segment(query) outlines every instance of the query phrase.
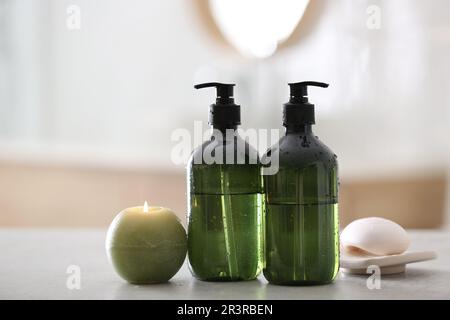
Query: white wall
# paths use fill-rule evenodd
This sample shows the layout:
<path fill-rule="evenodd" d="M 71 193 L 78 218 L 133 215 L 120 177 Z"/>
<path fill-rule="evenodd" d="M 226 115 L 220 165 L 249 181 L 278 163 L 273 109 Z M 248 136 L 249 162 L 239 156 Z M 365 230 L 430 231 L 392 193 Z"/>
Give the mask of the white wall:
<path fill-rule="evenodd" d="M 88 163 L 174 167 L 170 162 L 170 134 L 177 126 L 191 129 L 193 120 L 207 120 L 208 106 L 212 101 L 214 92 L 194 92 L 192 85 L 198 81 L 217 80 L 238 82 L 237 99 L 243 106 L 244 127 L 281 127 L 281 104 L 287 101 L 287 82 L 307 79 L 327 81 L 331 84 L 330 89 L 311 89 L 311 99 L 317 106 L 317 133 L 339 156 L 343 177 L 377 176 L 387 174 L 440 170 L 448 168 L 450 140 L 450 61 L 450 2 L 443 0 L 354 1 L 348 0 L 326 1 L 320 18 L 311 27 L 311 32 L 300 39 L 296 45 L 278 53 L 274 57 L 260 61 L 246 60 L 217 46 L 203 27 L 189 1 L 130 1 L 110 0 L 40 1 L 37 6 L 34 1 L 19 0 L 10 2 L 14 22 L 10 34 L 15 40 L 15 64 L 10 64 L 16 77 L 14 95 L 8 107 L 15 115 L 2 123 L 10 129 L 2 131 L 0 157 L 14 156 L 77 161 Z M 76 3 L 81 9 L 81 29 L 77 31 L 66 29 L 67 7 Z M 371 30 L 366 27 L 367 7 L 376 3 L 381 9 L 381 30 Z M 5 104 L 0 110 L 7 115 Z"/>

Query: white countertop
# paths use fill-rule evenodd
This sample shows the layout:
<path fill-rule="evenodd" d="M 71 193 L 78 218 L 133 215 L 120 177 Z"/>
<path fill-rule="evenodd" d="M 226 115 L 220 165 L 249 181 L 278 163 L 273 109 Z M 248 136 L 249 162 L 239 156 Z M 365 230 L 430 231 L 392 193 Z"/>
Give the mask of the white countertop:
<path fill-rule="evenodd" d="M 412 242 L 411 249 L 424 250 L 434 250 L 438 252 L 438 259 L 409 265 L 405 274 L 381 276 L 381 289 L 368 290 L 366 283 L 368 276 L 356 276 L 340 273 L 336 281 L 331 285 L 304 287 L 288 287 L 271 285 L 261 276 L 256 281 L 228 283 L 215 283 L 198 281 L 191 276 L 186 264 L 169 283 L 143 286 L 129 285 L 115 274 L 106 257 L 104 246 L 105 230 L 55 229 L 0 229 L 0 299 L 450 299 L 450 233 L 441 231 L 410 231 Z M 67 289 L 66 282 L 68 277 L 67 268 L 71 265 L 78 265 L 81 271 L 81 289 Z"/>

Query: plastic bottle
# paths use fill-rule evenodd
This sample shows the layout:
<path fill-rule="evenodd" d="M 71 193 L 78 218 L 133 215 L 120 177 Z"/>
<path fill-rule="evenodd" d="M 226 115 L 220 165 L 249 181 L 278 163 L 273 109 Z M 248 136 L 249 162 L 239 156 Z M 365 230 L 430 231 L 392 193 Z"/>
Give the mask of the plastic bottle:
<path fill-rule="evenodd" d="M 338 179 L 337 156 L 313 134 L 312 125 L 315 124 L 314 105 L 308 102 L 307 86 L 329 87 L 327 84 L 315 82 L 290 83 L 290 101 L 283 106 L 283 124 L 287 130 L 277 145 L 267 151 L 272 154 L 277 151 L 279 158 L 279 171 L 274 175 L 264 175 L 264 185 L 266 198 L 265 227 L 265 260 L 264 275 L 270 283 L 284 285 L 308 285 L 329 283 L 336 277 L 339 267 L 338 201 Z"/>
<path fill-rule="evenodd" d="M 213 135 L 199 147 L 193 151 L 187 167 L 188 187 L 188 252 L 190 268 L 194 276 L 201 280 L 212 281 L 234 281 L 255 279 L 262 269 L 262 226 L 261 221 L 263 204 L 261 170 L 261 166 L 255 150 L 250 147 L 237 133 L 237 127 L 240 123 L 240 106 L 234 103 L 233 92 L 234 84 L 206 83 L 194 86 L 198 88 L 215 87 L 217 91 L 216 102 L 210 106 L 209 124 L 213 127 Z"/>

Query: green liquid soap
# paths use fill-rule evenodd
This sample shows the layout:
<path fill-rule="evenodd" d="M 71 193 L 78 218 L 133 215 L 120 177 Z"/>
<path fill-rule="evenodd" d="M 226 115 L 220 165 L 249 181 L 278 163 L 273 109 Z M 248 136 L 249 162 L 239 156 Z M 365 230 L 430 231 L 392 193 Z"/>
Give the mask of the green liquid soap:
<path fill-rule="evenodd" d="M 189 231 L 190 236 L 188 249 L 191 268 L 195 275 L 202 280 L 217 281 L 233 281 L 254 279 L 261 272 L 262 246 L 261 231 L 262 233 L 261 218 L 260 213 L 262 209 L 262 193 L 252 193 L 250 194 L 216 195 L 212 194 L 190 194 L 191 210 L 189 216 Z"/>
<path fill-rule="evenodd" d="M 338 234 L 338 211 L 337 204 L 323 205 L 303 205 L 281 204 L 272 204 L 267 206 L 267 212 L 266 219 L 268 227 L 266 241 L 267 254 L 265 275 L 272 283 L 290 285 L 301 284 L 306 285 L 330 283 L 335 277 L 339 267 L 339 251 L 337 238 Z"/>

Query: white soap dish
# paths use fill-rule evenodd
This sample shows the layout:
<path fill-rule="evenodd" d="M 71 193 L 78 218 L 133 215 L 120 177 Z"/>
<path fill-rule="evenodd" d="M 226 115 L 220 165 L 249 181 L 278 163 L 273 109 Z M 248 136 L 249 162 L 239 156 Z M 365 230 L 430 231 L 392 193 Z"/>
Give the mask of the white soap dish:
<path fill-rule="evenodd" d="M 346 273 L 353 274 L 367 274 L 367 267 L 374 265 L 380 267 L 381 274 L 395 274 L 405 272 L 406 264 L 430 260 L 437 258 L 437 253 L 433 251 L 407 251 L 400 254 L 380 256 L 368 255 L 351 255 L 344 252 L 342 254 L 341 252 L 340 263 L 341 270 Z"/>

